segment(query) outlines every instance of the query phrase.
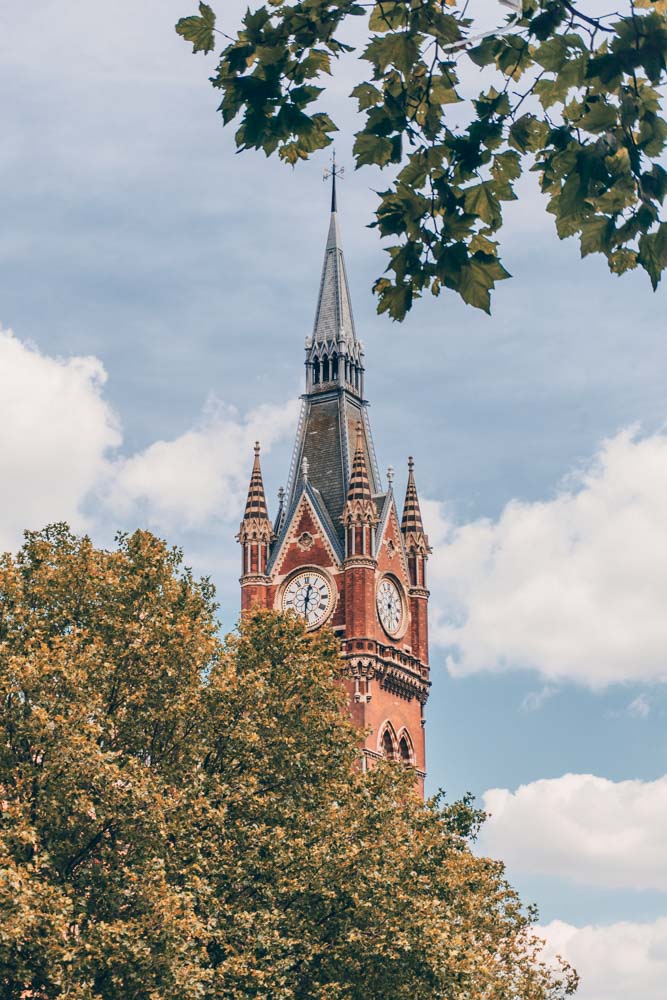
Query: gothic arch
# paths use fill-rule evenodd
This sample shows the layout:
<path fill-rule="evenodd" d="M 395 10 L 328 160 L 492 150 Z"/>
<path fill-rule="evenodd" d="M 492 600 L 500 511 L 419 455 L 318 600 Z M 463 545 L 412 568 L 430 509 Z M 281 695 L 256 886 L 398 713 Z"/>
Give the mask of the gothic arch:
<path fill-rule="evenodd" d="M 397 745 L 398 749 L 398 759 L 402 762 L 406 764 L 414 765 L 415 761 L 415 756 L 413 743 L 408 730 L 404 727 L 399 733 Z"/>
<path fill-rule="evenodd" d="M 395 731 L 391 723 L 387 721 L 382 728 L 380 732 L 380 736 L 378 742 L 378 751 L 386 758 L 392 760 L 398 759 L 398 744 Z"/>

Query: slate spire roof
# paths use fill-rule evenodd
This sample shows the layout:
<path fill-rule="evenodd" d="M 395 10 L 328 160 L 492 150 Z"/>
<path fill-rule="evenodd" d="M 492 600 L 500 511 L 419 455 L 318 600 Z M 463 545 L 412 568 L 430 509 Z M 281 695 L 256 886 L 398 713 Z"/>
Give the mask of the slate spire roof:
<path fill-rule="evenodd" d="M 430 550 L 427 536 L 425 535 L 419 501 L 414 476 L 414 461 L 411 455 L 408 460 L 408 466 L 409 472 L 401 530 L 404 537 L 407 549 L 417 549 L 426 555 Z"/>
<path fill-rule="evenodd" d="M 260 451 L 260 447 L 259 442 L 256 442 L 254 448 L 254 460 L 245 510 L 244 517 L 244 521 L 253 518 L 268 519 L 268 513 L 259 457 Z"/>
<path fill-rule="evenodd" d="M 355 329 L 337 211 L 336 184 L 336 176 L 334 172 L 332 188 L 331 215 L 327 239 L 318 300 L 313 331 L 313 341 L 345 341 L 349 346 L 356 341 Z"/>
<path fill-rule="evenodd" d="M 414 476 L 414 461 L 411 455 L 408 460 L 409 473 L 401 529 L 404 533 L 409 531 L 416 532 L 423 532 L 423 525 L 418 496 Z"/>
<path fill-rule="evenodd" d="M 356 442 L 347 496 L 347 502 L 356 501 L 372 501 L 372 496 L 366 463 L 363 436 L 363 424 L 358 420 L 356 427 Z"/>
<path fill-rule="evenodd" d="M 290 471 L 285 509 L 276 529 L 280 535 L 284 531 L 304 485 L 303 462 L 307 459 L 307 485 L 315 491 L 338 536 L 342 552 L 344 541 L 344 531 L 341 519 L 347 498 L 360 422 L 366 475 L 371 497 L 380 495 L 381 487 L 364 393 L 364 350 L 355 333 L 347 277 L 338 221 L 336 179 L 334 174 L 331 196 L 331 212 L 313 336 L 306 339 L 306 385 Z"/>

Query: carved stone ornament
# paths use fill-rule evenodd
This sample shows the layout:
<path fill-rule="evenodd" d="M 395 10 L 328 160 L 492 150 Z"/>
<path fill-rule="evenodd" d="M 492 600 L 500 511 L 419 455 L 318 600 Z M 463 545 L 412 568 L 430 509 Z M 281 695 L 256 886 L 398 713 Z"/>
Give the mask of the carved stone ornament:
<path fill-rule="evenodd" d="M 313 536 L 308 532 L 304 531 L 297 540 L 297 543 L 300 549 L 307 550 L 311 548 L 314 542 Z"/>

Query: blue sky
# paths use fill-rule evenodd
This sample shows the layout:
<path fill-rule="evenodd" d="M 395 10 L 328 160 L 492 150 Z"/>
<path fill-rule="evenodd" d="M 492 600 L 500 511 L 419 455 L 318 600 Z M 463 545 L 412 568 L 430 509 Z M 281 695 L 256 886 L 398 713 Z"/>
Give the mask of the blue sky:
<path fill-rule="evenodd" d="M 341 127 L 336 153 L 348 170 L 340 195 L 342 230 L 358 332 L 366 345 L 367 389 L 380 468 L 394 464 L 400 493 L 411 453 L 432 536 L 433 684 L 428 727 L 429 787 L 496 795 L 483 849 L 507 859 L 510 877 L 539 907 L 551 941 L 575 961 L 584 975 L 583 1000 L 635 995 L 658 1000 L 667 970 L 667 799 L 665 741 L 667 658 L 667 441 L 665 289 L 654 295 L 644 274 L 613 278 L 600 260 L 580 260 L 575 242 L 559 243 L 531 176 L 507 214 L 503 259 L 514 277 L 497 288 L 490 319 L 448 296 L 420 302 L 402 326 L 377 316 L 370 287 L 385 265 L 376 234 L 367 228 L 381 174 L 350 169 L 354 116 L 345 99 L 360 68 L 348 58 L 333 86 L 329 105 Z M 215 115 L 216 96 L 206 82 L 213 61 L 194 57 L 172 30 L 176 18 L 195 9 L 187 0 L 123 0 L 103 7 L 80 0 L 40 0 L 0 12 L 2 224 L 0 231 L 0 457 L 0 547 L 16 547 L 22 529 L 64 517 L 106 545 L 117 528 L 149 527 L 184 546 L 187 562 L 216 580 L 226 627 L 238 611 L 238 551 L 234 542 L 256 434 L 262 436 L 265 485 L 273 498 L 287 476 L 303 370 L 303 342 L 312 325 L 328 218 L 325 153 L 293 171 L 259 154 L 234 155 L 232 137 Z M 243 5 L 226 2 L 230 26 Z"/>

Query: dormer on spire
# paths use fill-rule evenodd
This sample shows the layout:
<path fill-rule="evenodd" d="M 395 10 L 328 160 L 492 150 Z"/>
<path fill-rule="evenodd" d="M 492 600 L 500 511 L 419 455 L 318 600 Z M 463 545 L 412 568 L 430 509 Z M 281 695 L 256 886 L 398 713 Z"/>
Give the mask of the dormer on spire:
<path fill-rule="evenodd" d="M 259 457 L 260 445 L 256 442 L 254 448 L 254 460 L 243 520 L 242 520 L 237 538 L 243 547 L 242 579 L 249 577 L 265 575 L 269 557 L 269 550 L 273 535 L 271 523 L 269 519 Z"/>
<path fill-rule="evenodd" d="M 425 587 L 425 570 L 424 563 L 430 551 L 428 540 L 424 530 L 419 501 L 414 476 L 414 461 L 411 455 L 408 460 L 409 473 L 401 529 L 407 554 L 412 586 Z"/>

